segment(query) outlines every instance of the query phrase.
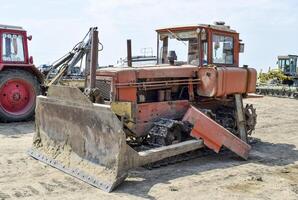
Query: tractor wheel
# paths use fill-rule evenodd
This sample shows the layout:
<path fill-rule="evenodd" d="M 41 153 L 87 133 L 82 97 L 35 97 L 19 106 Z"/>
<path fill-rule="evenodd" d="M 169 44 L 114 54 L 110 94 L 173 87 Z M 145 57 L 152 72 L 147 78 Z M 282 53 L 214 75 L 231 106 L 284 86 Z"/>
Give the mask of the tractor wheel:
<path fill-rule="evenodd" d="M 33 118 L 36 102 L 36 97 L 40 92 L 40 84 L 35 76 L 28 72 L 23 70 L 13 69 L 2 71 L 0 73 L 0 121 L 5 122 L 16 122 L 20 121 L 29 120 Z"/>

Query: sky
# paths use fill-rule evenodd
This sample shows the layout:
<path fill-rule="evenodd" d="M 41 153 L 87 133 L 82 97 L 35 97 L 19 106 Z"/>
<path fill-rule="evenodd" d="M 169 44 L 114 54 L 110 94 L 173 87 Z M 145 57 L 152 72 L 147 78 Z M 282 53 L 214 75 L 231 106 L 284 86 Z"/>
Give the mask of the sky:
<path fill-rule="evenodd" d="M 51 63 L 65 54 L 78 42 L 84 37 L 90 27 L 97 26 L 99 30 L 99 39 L 104 46 L 104 50 L 99 53 L 99 65 L 115 64 L 118 59 L 126 56 L 126 39 L 132 39 L 133 56 L 140 54 L 141 48 L 150 47 L 156 52 L 156 36 L 155 29 L 162 27 L 169 27 L 174 25 L 195 24 L 211 24 L 215 21 L 224 21 L 239 33 L 241 38 L 245 44 L 245 51 L 240 57 L 240 65 L 246 64 L 259 70 L 268 70 L 269 66 L 275 67 L 277 55 L 298 54 L 298 0 L 227 0 L 223 1 L 209 0 L 91 0 L 11 0 L 7 1 L 1 0 L 0 24 L 18 25 L 27 30 L 29 34 L 33 36 L 33 40 L 29 42 L 29 52 L 33 57 L 36 65 Z"/>

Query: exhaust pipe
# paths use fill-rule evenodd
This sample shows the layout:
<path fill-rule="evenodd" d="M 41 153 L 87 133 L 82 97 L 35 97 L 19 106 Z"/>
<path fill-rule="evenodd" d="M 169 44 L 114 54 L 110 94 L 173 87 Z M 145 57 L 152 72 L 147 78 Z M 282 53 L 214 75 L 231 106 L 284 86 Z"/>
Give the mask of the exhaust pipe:
<path fill-rule="evenodd" d="M 127 63 L 128 67 L 132 67 L 132 50 L 131 41 L 129 38 L 127 41 Z"/>
<path fill-rule="evenodd" d="M 96 71 L 98 64 L 98 44 L 99 40 L 98 37 L 98 33 L 97 26 L 96 28 L 92 28 L 91 33 L 91 55 L 90 72 L 90 84 L 89 88 L 92 89 L 96 87 Z"/>

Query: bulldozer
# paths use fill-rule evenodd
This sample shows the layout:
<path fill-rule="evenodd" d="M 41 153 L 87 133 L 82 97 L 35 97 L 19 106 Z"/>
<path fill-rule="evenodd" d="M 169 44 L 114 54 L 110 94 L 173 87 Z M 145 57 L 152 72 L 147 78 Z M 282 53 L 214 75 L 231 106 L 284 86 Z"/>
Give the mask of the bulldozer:
<path fill-rule="evenodd" d="M 88 36 L 90 40 L 86 53 L 86 86 L 84 90 L 74 87 L 53 84 L 49 85 L 46 96 L 38 96 L 36 110 L 36 128 L 32 148 L 27 152 L 30 156 L 102 190 L 110 192 L 123 182 L 131 169 L 142 166 L 151 167 L 171 164 L 192 158 L 202 149 L 208 148 L 218 153 L 224 147 L 229 149 L 243 159 L 248 159 L 250 148 L 248 137 L 255 128 L 257 114 L 252 105 L 243 106 L 243 98 L 256 91 L 256 70 L 247 66 L 239 67 L 239 53 L 244 51 L 244 45 L 239 38 L 239 33 L 223 23 L 219 22 L 215 24 L 202 24 L 164 28 L 157 29 L 157 65 L 132 67 L 131 42 L 127 46 L 127 66 L 98 68 L 98 47 L 99 41 L 97 28 L 91 28 Z M 176 50 L 172 43 L 180 45 Z"/>
<path fill-rule="evenodd" d="M 258 79 L 258 85 L 256 91 L 256 93 L 263 95 L 273 96 L 278 97 L 283 97 L 287 98 L 298 99 L 298 55 L 287 55 L 285 56 L 278 56 L 277 67 L 276 69 L 269 69 L 268 73 L 264 73 L 260 72 Z"/>
<path fill-rule="evenodd" d="M 16 122 L 31 119 L 33 116 L 36 102 L 35 100 L 37 95 L 41 94 L 41 86 L 44 80 L 44 76 L 38 70 L 33 63 L 33 57 L 29 55 L 28 46 L 28 40 L 32 40 L 32 36 L 27 35 L 26 30 L 19 26 L 7 25 L 0 25 L 0 52 L 1 56 L 0 57 L 0 122 Z"/>

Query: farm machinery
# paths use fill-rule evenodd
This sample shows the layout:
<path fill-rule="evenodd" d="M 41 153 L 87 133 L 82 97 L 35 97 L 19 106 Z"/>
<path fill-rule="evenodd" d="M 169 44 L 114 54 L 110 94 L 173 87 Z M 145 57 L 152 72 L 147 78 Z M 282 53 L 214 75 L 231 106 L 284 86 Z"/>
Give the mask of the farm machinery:
<path fill-rule="evenodd" d="M 34 65 L 32 56 L 29 56 L 27 40 L 31 40 L 32 37 L 27 35 L 26 31 L 22 27 L 6 25 L 0 25 L 0 75 L 0 121 L 5 122 L 22 121 L 31 118 L 34 114 L 36 95 L 39 95 L 41 91 L 40 86 L 43 82 L 43 76 Z"/>
<path fill-rule="evenodd" d="M 243 105 L 242 98 L 256 91 L 256 70 L 247 66 L 239 67 L 239 53 L 244 51 L 244 45 L 239 38 L 239 34 L 223 23 L 218 23 L 214 25 L 199 25 L 164 28 L 156 30 L 157 34 L 157 64 L 152 66 L 143 66 L 135 67 L 131 66 L 131 45 L 128 45 L 128 66 L 122 67 L 109 67 L 97 69 L 98 61 L 98 32 L 96 28 L 92 28 L 89 34 L 90 42 L 86 52 L 86 82 L 86 87 L 83 91 L 76 87 L 63 86 L 54 84 L 49 85 L 46 96 L 37 96 L 36 119 L 36 130 L 33 142 L 33 147 L 27 152 L 33 157 L 45 163 L 77 178 L 98 188 L 110 192 L 125 180 L 130 169 L 141 166 L 152 167 L 171 164 L 189 159 L 197 154 L 200 149 L 209 148 L 218 153 L 223 145 L 242 158 L 247 159 L 251 147 L 248 143 L 248 137 L 254 129 L 256 124 L 256 112 L 252 105 Z M 182 44 L 186 57 L 182 60 L 178 60 L 179 54 L 173 48 L 171 42 Z M 66 66 L 64 71 L 70 70 Z"/>
<path fill-rule="evenodd" d="M 286 56 L 278 56 L 278 69 L 269 70 L 268 73 L 259 73 L 259 82 L 256 91 L 259 94 L 280 97 L 284 97 L 298 99 L 298 61 L 297 63 L 298 55 L 288 55 Z"/>
<path fill-rule="evenodd" d="M 48 66 L 49 70 L 44 73 L 34 66 L 33 61 L 33 57 L 29 55 L 27 40 L 31 40 L 33 36 L 27 36 L 26 32 L 21 26 L 0 25 L 0 55 L 1 53 L 0 62 L 0 122 L 13 122 L 29 120 L 33 118 L 36 102 L 36 96 L 40 94 L 46 95 L 48 87 L 53 84 L 70 85 L 82 88 L 85 84 L 85 79 L 80 73 L 80 68 L 76 66 L 88 50 L 88 46 L 90 42 L 85 36 L 81 42 L 80 42 L 68 53 L 53 63 L 52 65 Z"/>

